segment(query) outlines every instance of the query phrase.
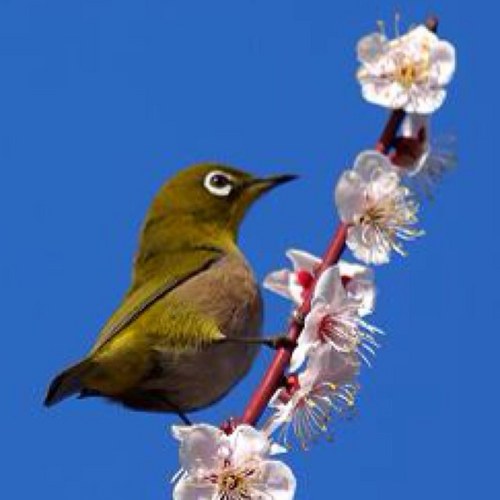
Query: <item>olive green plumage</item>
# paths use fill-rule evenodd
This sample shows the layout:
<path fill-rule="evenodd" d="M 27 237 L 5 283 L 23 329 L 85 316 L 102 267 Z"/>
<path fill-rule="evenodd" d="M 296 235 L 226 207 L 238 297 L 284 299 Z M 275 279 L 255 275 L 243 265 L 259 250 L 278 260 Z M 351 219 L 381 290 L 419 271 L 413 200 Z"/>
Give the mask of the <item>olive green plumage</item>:
<path fill-rule="evenodd" d="M 133 270 L 132 283 L 122 302 L 101 331 L 96 344 L 85 358 L 56 377 L 49 388 L 45 402 L 49 406 L 73 394 L 78 394 L 82 397 L 98 395 L 117 401 L 131 408 L 152 411 L 185 412 L 210 405 L 224 395 L 248 370 L 257 350 L 255 345 L 245 343 L 244 339 L 260 336 L 262 317 L 261 297 L 251 270 L 237 246 L 238 229 L 247 210 L 258 197 L 271 188 L 293 178 L 289 176 L 259 179 L 237 169 L 217 164 L 200 164 L 183 170 L 165 184 L 154 199 L 144 222 Z"/>

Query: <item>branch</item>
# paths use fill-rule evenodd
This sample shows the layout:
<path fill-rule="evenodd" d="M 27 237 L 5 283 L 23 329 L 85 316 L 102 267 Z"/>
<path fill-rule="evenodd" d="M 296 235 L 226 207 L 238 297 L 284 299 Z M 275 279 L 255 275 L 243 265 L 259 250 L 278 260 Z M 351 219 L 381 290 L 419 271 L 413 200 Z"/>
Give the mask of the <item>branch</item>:
<path fill-rule="evenodd" d="M 256 425 L 276 390 L 281 386 L 292 355 L 292 350 L 288 348 L 279 348 L 276 353 L 262 380 L 250 399 L 241 418 L 236 423 Z M 311 300 L 316 283 L 323 272 L 328 268 L 337 263 L 345 247 L 348 227 L 345 223 L 340 223 L 323 257 L 321 264 L 316 272 L 312 285 L 308 290 L 302 304 L 295 312 L 289 325 L 287 336 L 291 341 L 296 342 L 301 334 L 304 319 L 311 310 Z M 399 109 L 392 111 L 380 136 L 375 146 L 376 150 L 384 154 L 388 154 L 393 144 L 400 126 L 405 116 L 405 112 Z M 438 25 L 438 18 L 434 16 L 428 18 L 425 24 L 428 29 L 435 32 Z"/>

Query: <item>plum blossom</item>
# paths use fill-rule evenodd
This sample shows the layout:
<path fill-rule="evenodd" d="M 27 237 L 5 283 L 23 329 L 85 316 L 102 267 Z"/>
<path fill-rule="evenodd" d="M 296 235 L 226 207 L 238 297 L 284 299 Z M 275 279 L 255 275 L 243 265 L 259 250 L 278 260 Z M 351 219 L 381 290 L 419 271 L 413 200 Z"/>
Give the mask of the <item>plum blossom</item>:
<path fill-rule="evenodd" d="M 431 140 L 429 117 L 425 115 L 409 114 L 404 118 L 399 136 L 395 143 L 397 153 L 393 159 L 393 163 L 399 167 L 405 182 L 414 188 L 416 192 L 427 198 L 432 198 L 433 190 L 447 172 L 454 168 L 457 162 L 455 150 L 455 140 L 453 136 L 440 136 Z"/>
<path fill-rule="evenodd" d="M 359 154 L 352 169 L 343 173 L 336 187 L 335 198 L 341 220 L 348 225 L 347 244 L 357 258 L 367 264 L 380 264 L 389 262 L 392 249 L 404 256 L 406 254 L 399 240 L 412 240 L 424 233 L 416 229 L 418 205 L 409 189 L 401 184 L 401 179 L 397 169 L 386 156 L 374 151 L 366 151 Z"/>
<path fill-rule="evenodd" d="M 457 163 L 456 144 L 455 136 L 450 135 L 438 137 L 429 144 L 425 152 L 416 163 L 413 170 L 408 174 L 407 181 L 414 189 L 418 193 L 428 198 L 432 198 L 435 187 L 440 183 L 442 179 L 449 171 L 453 170 Z"/>
<path fill-rule="evenodd" d="M 341 418 L 350 414 L 353 408 L 358 387 L 354 380 L 359 371 L 359 362 L 354 353 L 342 353 L 331 349 L 329 345 L 323 344 L 316 349 L 309 355 L 306 369 L 298 374 L 289 376 L 287 386 L 278 390 L 268 405 L 275 410 L 263 429 L 270 433 L 279 428 L 278 441 L 283 443 L 287 448 L 291 448 L 289 437 L 290 429 L 303 449 L 307 449 L 309 443 L 320 435 L 328 432 L 331 421 L 334 416 Z"/>
<path fill-rule="evenodd" d="M 180 460 L 182 468 L 177 478 L 173 494 L 174 500 L 244 500 L 248 499 L 275 500 L 292 500 L 297 482 L 292 472 L 283 462 L 269 459 L 271 445 L 266 434 L 248 425 L 238 426 L 232 434 L 228 435 L 220 429 L 206 424 L 198 424 L 190 426 L 173 426 L 172 431 L 175 438 L 180 441 Z"/>
<path fill-rule="evenodd" d="M 445 86 L 451 81 L 456 66 L 455 49 L 449 42 L 441 40 L 432 32 L 424 26 L 418 26 L 401 36 L 391 40 L 382 33 L 373 33 L 363 38 L 358 42 L 357 53 L 361 65 L 357 75 L 362 88 L 363 97 L 369 102 L 393 109 L 401 108 L 410 113 L 433 113 L 442 105 L 446 96 Z"/>
<path fill-rule="evenodd" d="M 290 249 L 285 253 L 292 265 L 292 269 L 282 269 L 269 273 L 264 280 L 263 286 L 279 295 L 291 300 L 297 305 L 301 304 L 314 281 L 316 270 L 321 263 L 321 259 L 305 251 Z M 375 291 L 373 271 L 365 266 L 340 260 L 338 264 L 344 287 L 349 295 L 359 300 L 359 314 L 364 316 L 372 312 L 375 305 Z"/>
<path fill-rule="evenodd" d="M 340 353 L 357 354 L 370 366 L 368 355 L 374 355 L 379 345 L 375 338 L 375 334 L 382 334 L 380 330 L 364 321 L 359 314 L 359 299 L 348 294 L 343 286 L 338 266 L 332 266 L 322 273 L 317 283 L 311 304 L 311 310 L 305 319 L 304 328 L 300 335 L 290 363 L 290 371 L 295 371 L 302 365 L 308 355 L 324 343 Z"/>

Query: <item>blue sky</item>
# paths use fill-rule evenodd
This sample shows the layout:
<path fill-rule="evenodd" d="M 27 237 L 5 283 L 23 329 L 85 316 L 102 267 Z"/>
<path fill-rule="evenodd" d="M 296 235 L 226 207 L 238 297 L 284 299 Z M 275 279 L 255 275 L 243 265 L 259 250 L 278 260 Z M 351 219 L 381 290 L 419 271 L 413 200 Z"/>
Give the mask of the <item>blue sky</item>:
<path fill-rule="evenodd" d="M 50 1 L 0 0 L 0 161 L 2 172 L 0 269 L 2 302 L 2 408 L 0 416 L 1 497 L 100 500 L 169 498 L 169 478 L 177 469 L 177 449 L 167 430 L 175 418 L 129 412 L 101 401 L 68 401 L 49 411 L 41 405 L 47 382 L 57 371 L 84 354 L 126 288 L 139 225 L 155 191 L 174 171 L 199 160 L 219 160 L 258 173 L 295 172 L 302 180 L 274 192 L 253 208 L 242 229 L 241 244 L 259 278 L 285 263 L 284 251 L 292 245 L 321 254 L 337 221 L 331 198 L 335 179 L 360 150 L 372 145 L 385 118 L 384 111 L 362 101 L 356 81 L 355 42 L 381 18 L 391 24 L 395 10 L 401 11 L 403 26 L 418 22 L 434 11 L 443 20 L 439 32 L 458 46 L 458 71 L 445 106 L 435 117 L 435 133 L 454 133 L 459 139 L 460 166 L 439 188 L 435 202 L 423 206 L 422 220 L 428 236 L 410 246 L 410 256 L 378 270 L 379 302 L 374 321 L 389 333 L 373 369 L 364 375 L 358 418 L 339 427 L 335 444 L 322 442 L 307 453 L 296 452 L 288 457 L 299 481 L 297 498 L 385 499 L 491 498 L 494 430 L 494 338 L 498 274 L 496 186 L 500 178 L 495 152 L 495 91 L 498 86 L 497 7 L 477 1 L 467 8 L 454 1 L 397 2 L 246 0 Z M 264 352 L 249 377 L 222 403 L 196 416 L 214 423 L 239 412 L 271 355 Z M 283 327 L 289 304 L 266 293 L 266 330 L 273 333 Z"/>

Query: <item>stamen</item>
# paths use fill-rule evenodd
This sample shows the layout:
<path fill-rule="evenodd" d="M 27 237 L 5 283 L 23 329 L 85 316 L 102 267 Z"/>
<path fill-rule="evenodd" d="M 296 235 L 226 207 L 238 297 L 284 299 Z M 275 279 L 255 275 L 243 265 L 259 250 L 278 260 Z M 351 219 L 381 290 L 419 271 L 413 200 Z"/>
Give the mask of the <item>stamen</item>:
<path fill-rule="evenodd" d="M 404 249 L 397 239 L 412 240 L 423 234 L 423 231 L 410 227 L 418 222 L 417 216 L 418 204 L 412 199 L 406 199 L 409 195 L 409 190 L 401 186 L 392 196 L 388 196 L 380 200 L 375 204 L 368 208 L 364 214 L 358 219 L 357 223 L 361 225 L 364 237 L 363 239 L 364 243 L 370 246 L 374 243 L 383 247 L 391 248 L 402 255 L 405 255 Z M 371 241 L 370 234 L 373 234 L 375 242 Z"/>
<path fill-rule="evenodd" d="M 378 29 L 379 33 L 384 37 L 386 36 L 385 23 L 383 20 L 379 20 L 376 22 Z"/>
<path fill-rule="evenodd" d="M 322 435 L 326 435 L 330 432 L 329 425 L 334 414 L 341 418 L 351 414 L 358 388 L 355 384 L 346 384 L 341 386 L 328 382 L 321 382 L 298 398 L 291 412 L 290 419 L 281 426 L 278 438 L 288 450 L 292 448 L 289 438 L 291 429 L 299 445 L 304 450 L 308 450 L 310 444 L 315 442 Z"/>
<path fill-rule="evenodd" d="M 249 482 L 250 478 L 255 475 L 256 469 L 248 466 L 237 468 L 231 468 L 230 463 L 227 463 L 224 470 L 218 475 L 210 475 L 210 481 L 213 482 L 214 477 L 218 490 L 218 496 L 219 500 L 247 500 L 251 499 L 251 492 Z"/>

